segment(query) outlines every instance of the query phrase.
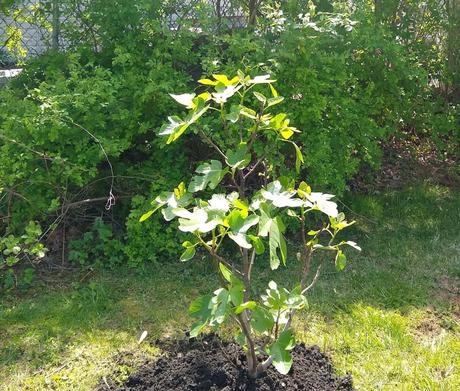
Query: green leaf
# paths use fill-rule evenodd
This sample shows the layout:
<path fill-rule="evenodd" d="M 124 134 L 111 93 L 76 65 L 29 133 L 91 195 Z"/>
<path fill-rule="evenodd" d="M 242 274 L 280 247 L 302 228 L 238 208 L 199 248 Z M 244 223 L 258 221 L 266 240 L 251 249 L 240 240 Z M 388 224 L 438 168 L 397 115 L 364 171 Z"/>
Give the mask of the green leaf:
<path fill-rule="evenodd" d="M 262 94 L 258 92 L 253 92 L 254 96 L 262 103 L 265 105 L 267 101 L 267 98 Z"/>
<path fill-rule="evenodd" d="M 284 97 L 277 97 L 273 98 L 269 98 L 268 100 L 268 103 L 266 107 L 268 108 L 276 105 L 280 103 L 284 100 Z"/>
<path fill-rule="evenodd" d="M 235 314 L 239 314 L 245 310 L 250 310 L 254 309 L 257 305 L 258 304 L 254 301 L 249 301 L 244 303 L 243 303 L 235 308 L 235 310 L 234 308 Z"/>
<path fill-rule="evenodd" d="M 296 143 L 292 143 L 295 149 L 296 155 L 296 162 L 295 164 L 296 168 L 296 172 L 299 173 L 300 171 L 301 166 L 304 162 L 303 154 L 302 153 L 300 149 Z"/>
<path fill-rule="evenodd" d="M 269 354 L 273 357 L 273 365 L 281 374 L 286 375 L 290 370 L 292 366 L 292 356 L 290 352 L 295 346 L 295 342 L 293 334 L 291 330 L 286 330 L 281 333 L 277 341 L 274 343 L 267 349 Z"/>
<path fill-rule="evenodd" d="M 193 317 L 198 319 L 198 321 L 194 323 L 190 332 L 190 337 L 195 337 L 199 335 L 203 329 L 207 324 L 212 314 L 212 305 L 211 301 L 212 299 L 212 295 L 206 295 L 200 297 L 196 299 L 190 304 L 189 309 L 189 314 Z"/>
<path fill-rule="evenodd" d="M 169 123 L 165 125 L 160 129 L 159 134 L 161 136 L 168 136 L 166 143 L 169 144 L 178 139 L 185 131 L 189 126 L 190 124 L 176 116 L 168 117 Z"/>
<path fill-rule="evenodd" d="M 270 89 L 273 97 L 276 98 L 280 95 L 278 93 L 277 91 L 273 86 L 272 84 L 268 85 L 270 86 Z"/>
<path fill-rule="evenodd" d="M 188 125 L 190 125 L 196 122 L 209 108 L 209 106 L 204 106 L 204 104 L 200 105 L 198 105 L 194 111 L 192 111 L 186 119 Z M 200 101 L 203 103 L 204 103 L 204 101 Z"/>
<path fill-rule="evenodd" d="M 154 212 L 154 210 L 151 210 L 142 215 L 140 219 L 138 220 L 141 222 L 145 221 L 146 220 L 151 217 L 151 216 Z"/>
<path fill-rule="evenodd" d="M 195 107 L 194 106 L 194 110 L 189 114 L 185 120 L 183 120 L 177 116 L 172 116 L 168 117 L 169 124 L 166 124 L 160 129 L 159 134 L 161 136 L 168 136 L 166 143 L 169 144 L 177 140 L 187 129 L 191 125 L 197 121 L 209 108 L 209 106 L 204 106 L 204 100 L 198 100 L 202 103 Z"/>
<path fill-rule="evenodd" d="M 233 240 L 239 247 L 247 249 L 253 248 L 252 247 L 251 243 L 247 240 L 247 236 L 245 234 L 241 233 L 236 233 L 229 232 L 228 234 L 229 238 Z"/>
<path fill-rule="evenodd" d="M 295 150 L 296 158 L 296 164 L 295 162 L 296 172 L 299 173 L 300 171 L 301 166 L 304 162 L 304 160 L 303 155 L 300 148 L 297 144 L 292 141 L 288 140 L 281 140 L 288 142 L 292 144 Z M 292 129 L 294 128 L 289 128 Z"/>
<path fill-rule="evenodd" d="M 270 124 L 273 128 L 275 130 L 279 130 L 285 127 L 289 124 L 289 120 L 286 120 L 287 115 L 284 113 L 279 113 L 270 120 Z"/>
<path fill-rule="evenodd" d="M 299 185 L 297 190 L 299 197 L 303 198 L 304 200 L 311 192 L 311 188 L 306 182 L 302 181 Z"/>
<path fill-rule="evenodd" d="M 338 250 L 336 255 L 335 262 L 336 269 L 339 271 L 343 270 L 345 268 L 347 261 L 347 259 L 344 253 L 340 250 Z"/>
<path fill-rule="evenodd" d="M 213 305 L 212 313 L 212 317 L 209 325 L 214 325 L 215 323 L 220 324 L 224 322 L 227 312 L 228 305 L 230 298 L 229 292 L 225 288 L 220 288 L 214 292 L 215 294 L 211 301 Z"/>
<path fill-rule="evenodd" d="M 246 233 L 252 226 L 256 225 L 259 221 L 259 216 L 255 214 L 247 215 L 247 210 L 233 210 L 227 217 L 228 224 L 231 230 L 235 233 Z"/>
<path fill-rule="evenodd" d="M 282 233 L 284 230 L 284 225 L 283 225 L 280 217 L 279 216 L 272 220 L 272 222 L 270 226 L 269 235 L 270 265 L 271 269 L 274 270 L 278 268 L 280 264 L 280 255 L 282 261 L 284 265 L 286 264 L 287 252 L 287 248 L 285 239 Z"/>
<path fill-rule="evenodd" d="M 233 123 L 235 123 L 238 121 L 240 113 L 240 107 L 237 105 L 232 105 L 230 111 L 225 117 L 228 120 Z"/>
<path fill-rule="evenodd" d="M 308 304 L 307 298 L 299 293 L 295 293 L 294 289 L 289 295 L 286 301 L 286 306 L 290 309 L 297 309 L 295 310 L 301 309 L 309 305 Z"/>
<path fill-rule="evenodd" d="M 248 240 L 246 234 L 248 230 L 259 222 L 259 216 L 252 214 L 248 216 L 246 215 L 247 211 L 243 210 L 233 210 L 227 218 L 228 224 L 230 228 L 231 232 L 229 232 L 229 238 L 236 242 L 240 247 L 248 249 L 252 248 L 251 244 Z"/>
<path fill-rule="evenodd" d="M 197 175 L 193 177 L 188 187 L 188 191 L 193 193 L 200 191 L 205 190 L 208 185 L 210 189 L 214 189 L 219 184 L 226 172 L 225 170 L 222 170 L 222 165 L 220 161 L 215 160 L 211 160 L 210 163 L 203 163 L 196 169 L 196 173 L 202 175 Z"/>
<path fill-rule="evenodd" d="M 227 158 L 226 163 L 234 169 L 238 168 L 241 169 L 245 168 L 249 163 L 251 159 L 251 155 L 247 153 L 247 143 L 240 143 L 236 150 L 234 151 L 231 150 L 227 151 Z"/>
<path fill-rule="evenodd" d="M 194 109 L 196 106 L 193 101 L 194 97 L 195 99 L 196 94 L 192 93 L 186 93 L 178 95 L 173 94 L 169 94 L 175 101 L 182 105 L 186 106 L 186 108 L 190 109 Z"/>
<path fill-rule="evenodd" d="M 226 281 L 231 282 L 232 280 L 232 273 L 223 263 L 219 263 L 219 268 L 223 276 Z"/>
<path fill-rule="evenodd" d="M 244 287 L 241 281 L 233 277 L 232 280 L 231 286 L 229 289 L 229 293 L 231 301 L 232 302 L 234 306 L 238 306 L 242 304 L 244 296 Z"/>
<path fill-rule="evenodd" d="M 241 332 L 240 332 L 236 335 L 235 340 L 239 346 L 240 345 L 241 347 L 245 347 L 246 343 L 246 339 L 243 333 Z"/>
<path fill-rule="evenodd" d="M 265 247 L 263 241 L 260 237 L 253 235 L 248 235 L 249 239 L 252 241 L 256 254 L 259 255 L 263 254 L 265 251 Z"/>
<path fill-rule="evenodd" d="M 259 333 L 269 332 L 272 328 L 274 324 L 273 316 L 264 308 L 258 306 L 252 311 L 251 324 L 252 328 Z"/>
<path fill-rule="evenodd" d="M 257 119 L 257 113 L 253 110 L 247 107 L 243 106 L 241 106 L 240 109 L 240 115 L 247 117 L 251 119 Z"/>
<path fill-rule="evenodd" d="M 180 259 L 180 261 L 184 262 L 189 260 L 193 258 L 195 256 L 196 250 L 194 246 L 190 247 L 188 247 L 181 256 Z"/>

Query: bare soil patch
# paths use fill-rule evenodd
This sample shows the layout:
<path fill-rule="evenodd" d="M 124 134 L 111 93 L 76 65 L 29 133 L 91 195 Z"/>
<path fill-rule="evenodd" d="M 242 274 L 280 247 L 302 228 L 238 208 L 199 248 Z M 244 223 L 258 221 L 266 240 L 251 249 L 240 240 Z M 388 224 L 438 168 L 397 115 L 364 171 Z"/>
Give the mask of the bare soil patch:
<path fill-rule="evenodd" d="M 344 391 L 353 390 L 351 376 L 340 377 L 336 375 L 330 359 L 319 350 L 317 346 L 308 347 L 303 344 L 297 346 L 293 352 L 293 367 L 288 375 L 281 375 L 272 367 L 263 375 L 256 379 L 248 378 L 245 367 L 245 354 L 236 343 L 223 341 L 214 335 L 210 335 L 201 340 L 195 339 L 181 340 L 167 343 L 162 346 L 165 352 L 164 356 L 153 362 L 146 363 L 130 376 L 123 386 L 117 388 L 110 385 L 112 390 L 123 391 L 153 391 L 157 390 L 166 391 L 172 390 L 181 391 L 199 391 L 210 390 L 214 391 L 253 390 L 266 391 L 277 390 L 294 391 L 305 390 L 328 391 L 339 390 Z M 98 391 L 107 390 L 107 380 L 98 387 Z"/>

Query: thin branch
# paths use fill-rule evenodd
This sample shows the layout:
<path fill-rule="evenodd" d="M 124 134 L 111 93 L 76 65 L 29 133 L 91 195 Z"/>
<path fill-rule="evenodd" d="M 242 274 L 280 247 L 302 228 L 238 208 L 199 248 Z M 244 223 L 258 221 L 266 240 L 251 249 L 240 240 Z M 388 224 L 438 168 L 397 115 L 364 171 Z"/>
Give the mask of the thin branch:
<path fill-rule="evenodd" d="M 262 156 L 254 165 L 251 169 L 244 174 L 244 177 L 245 179 L 249 177 L 262 162 L 265 158 L 265 156 Z"/>
<path fill-rule="evenodd" d="M 226 156 L 216 144 L 206 135 L 204 131 L 200 130 L 200 133 L 207 142 L 215 149 L 224 160 L 228 160 Z"/>
<path fill-rule="evenodd" d="M 65 207 L 66 211 L 71 208 L 77 207 L 81 205 L 92 203 L 95 203 L 103 201 L 107 201 L 107 197 L 97 197 L 99 198 L 86 199 L 74 202 L 68 203 L 70 204 L 63 205 L 63 210 Z M 114 197 L 114 199 L 124 199 L 131 198 L 131 196 L 116 196 L 118 197 Z"/>
<path fill-rule="evenodd" d="M 314 277 L 311 283 L 301 291 L 301 295 L 303 295 L 311 289 L 317 283 L 323 263 L 321 263 L 318 267 Z"/>
<path fill-rule="evenodd" d="M 254 264 L 256 252 L 255 253 L 255 249 L 253 249 L 250 260 L 249 264 L 248 273 L 248 278 L 249 282 L 251 281 L 251 277 L 252 269 Z"/>
<path fill-rule="evenodd" d="M 107 198 L 106 206 L 106 210 L 110 210 L 113 205 L 115 205 L 115 198 L 113 194 L 114 182 L 115 177 L 113 168 L 112 164 L 104 147 L 101 141 L 93 134 L 87 129 L 81 125 L 77 123 L 75 123 L 72 119 L 68 119 L 68 122 L 77 127 L 85 132 L 97 143 L 102 151 L 109 166 L 111 174 L 111 184 L 108 197 Z"/>

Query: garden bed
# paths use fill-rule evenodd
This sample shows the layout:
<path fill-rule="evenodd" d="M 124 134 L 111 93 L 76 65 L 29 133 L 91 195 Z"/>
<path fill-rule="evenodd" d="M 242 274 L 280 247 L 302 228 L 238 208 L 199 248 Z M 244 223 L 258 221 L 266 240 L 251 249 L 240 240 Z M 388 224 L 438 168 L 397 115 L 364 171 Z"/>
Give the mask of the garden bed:
<path fill-rule="evenodd" d="M 214 335 L 210 335 L 201 340 L 195 339 L 175 341 L 162 345 L 165 355 L 156 361 L 145 364 L 129 377 L 124 385 L 115 389 L 122 391 L 159 390 L 164 391 L 175 390 L 179 391 L 206 390 L 258 390 L 262 391 L 269 390 L 316 390 L 320 391 L 333 390 L 353 390 L 352 381 L 350 376 L 341 377 L 337 376 L 329 358 L 321 352 L 317 346 L 308 347 L 303 344 L 298 345 L 293 352 L 294 362 L 293 367 L 288 375 L 281 375 L 272 367 L 268 369 L 267 373 L 255 380 L 248 378 L 245 366 L 245 354 L 236 343 L 222 341 Z M 97 390 L 106 390 L 109 383 L 106 379 Z M 115 388 L 110 384 L 111 389 Z"/>

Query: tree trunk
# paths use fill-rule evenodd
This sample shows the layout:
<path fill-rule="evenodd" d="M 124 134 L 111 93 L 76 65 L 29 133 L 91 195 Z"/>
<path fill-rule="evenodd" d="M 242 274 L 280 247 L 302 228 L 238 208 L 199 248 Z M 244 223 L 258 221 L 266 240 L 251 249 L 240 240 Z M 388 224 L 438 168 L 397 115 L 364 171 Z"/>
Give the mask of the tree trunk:
<path fill-rule="evenodd" d="M 448 0 L 447 3 L 448 24 L 447 47 L 447 53 L 448 69 L 450 74 L 451 86 L 451 94 L 452 100 L 456 103 L 460 102 L 460 0 Z"/>
<path fill-rule="evenodd" d="M 60 23 L 60 18 L 59 1 L 57 0 L 53 0 L 52 7 L 52 45 L 53 49 L 58 50 L 59 48 Z"/>
<path fill-rule="evenodd" d="M 254 28 L 256 24 L 257 14 L 258 9 L 261 2 L 261 0 L 249 0 L 248 7 L 249 16 L 248 19 L 248 25 Z"/>

